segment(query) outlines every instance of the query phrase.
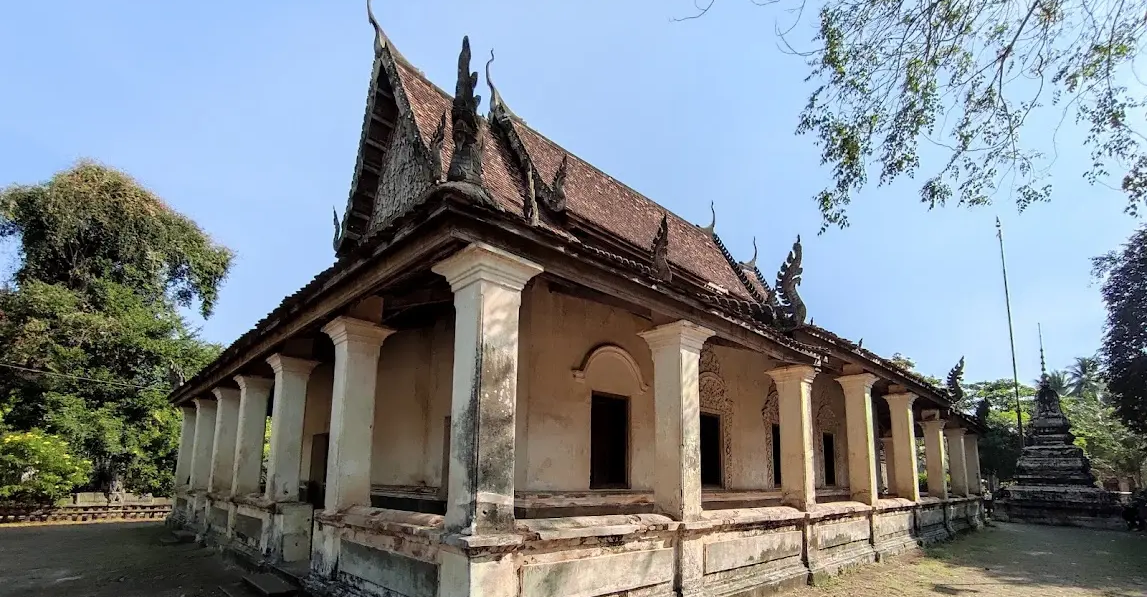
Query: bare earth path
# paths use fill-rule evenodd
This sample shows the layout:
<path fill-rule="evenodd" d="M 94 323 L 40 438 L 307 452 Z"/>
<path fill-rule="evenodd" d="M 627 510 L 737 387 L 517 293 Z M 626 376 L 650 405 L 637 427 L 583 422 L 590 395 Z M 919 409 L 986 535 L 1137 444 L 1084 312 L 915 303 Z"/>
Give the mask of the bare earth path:
<path fill-rule="evenodd" d="M 827 586 L 806 588 L 790 593 L 792 597 L 832 597 L 891 596 L 918 597 L 942 595 L 1001 597 L 1147 597 L 1147 534 L 1001 523 L 994 523 L 991 527 L 917 554 L 904 556 L 886 564 L 871 566 L 831 580 Z"/>
<path fill-rule="evenodd" d="M 806 588 L 785 594 L 794 597 L 919 597 L 941 595 L 993 597 L 1147 597 L 1147 534 L 1112 532 L 995 523 L 992 527 L 919 554 L 906 556 L 831 580 L 827 586 Z M 219 597 L 218 585 L 235 582 L 238 572 L 224 568 L 212 551 L 189 544 L 164 545 L 159 540 L 167 533 L 160 523 L 124 523 L 0 528 L 0 597 Z"/>

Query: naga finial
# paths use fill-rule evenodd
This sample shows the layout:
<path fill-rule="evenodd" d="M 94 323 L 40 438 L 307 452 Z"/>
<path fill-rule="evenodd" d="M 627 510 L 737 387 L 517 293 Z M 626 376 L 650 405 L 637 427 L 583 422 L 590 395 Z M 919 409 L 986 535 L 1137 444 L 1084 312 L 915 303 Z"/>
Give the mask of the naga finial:
<path fill-rule="evenodd" d="M 864 340 L 862 336 L 857 343 L 857 348 L 860 349 L 863 347 L 863 342 Z"/>
<path fill-rule="evenodd" d="M 387 39 L 373 13 L 372 6 L 372 0 L 367 0 L 367 6 L 368 20 L 374 29 L 375 33 L 375 51 L 376 55 L 380 54 L 387 43 Z"/>
<path fill-rule="evenodd" d="M 752 238 L 753 254 L 752 258 L 748 261 L 743 263 L 742 265 L 747 268 L 754 269 L 756 268 L 756 263 L 758 255 L 758 250 L 756 241 L 755 236 Z"/>
<path fill-rule="evenodd" d="M 485 66 L 486 80 L 491 94 L 490 99 L 489 114 L 491 121 L 495 118 L 510 115 L 511 113 L 496 88 L 491 75 L 491 65 L 495 59 L 494 50 L 490 49 L 490 57 Z"/>
<path fill-rule="evenodd" d="M 566 207 L 566 196 L 564 186 L 568 173 L 568 154 L 563 154 L 562 160 L 555 172 L 553 179 L 550 185 L 551 191 L 547 196 L 545 196 L 547 207 L 552 210 L 560 213 L 565 211 Z"/>
<path fill-rule="evenodd" d="M 468 37 L 464 37 L 458 60 L 456 91 L 451 107 L 452 133 L 454 149 L 447 175 L 447 181 L 466 182 L 481 186 L 482 178 L 481 144 L 479 141 L 480 123 L 477 111 L 481 98 L 474 93 L 477 84 L 478 74 L 470 71 L 471 50 Z"/>
<path fill-rule="evenodd" d="M 803 274 L 801 241 L 798 235 L 786 260 L 782 265 L 777 274 L 775 294 L 782 312 L 785 314 L 782 324 L 786 327 L 791 329 L 799 326 L 804 323 L 807 312 L 805 305 L 797 292 Z"/>
<path fill-rule="evenodd" d="M 709 225 L 701 228 L 707 235 L 712 236 L 715 232 L 716 217 L 715 210 L 715 204 L 712 200 L 710 205 L 711 211 L 711 221 Z"/>
<path fill-rule="evenodd" d="M 952 403 L 957 404 L 963 401 L 965 394 L 962 385 L 963 375 L 965 363 L 965 358 L 962 356 L 956 365 L 949 372 L 946 382 L 948 393 Z"/>
<path fill-rule="evenodd" d="M 441 181 L 443 177 L 442 166 L 442 151 L 444 143 L 445 129 L 447 118 L 445 109 L 441 115 L 440 120 L 430 140 L 429 148 L 431 161 L 431 183 L 437 183 Z"/>
<path fill-rule="evenodd" d="M 667 214 L 663 213 L 659 227 L 655 235 L 651 249 L 654 268 L 654 273 L 657 278 L 665 282 L 669 282 L 672 278 L 672 273 L 669 266 L 668 253 L 669 232 L 668 227 Z"/>
<path fill-rule="evenodd" d="M 332 206 L 332 210 L 334 230 L 333 247 L 337 253 L 342 235 L 342 224 L 337 213 L 337 209 Z"/>

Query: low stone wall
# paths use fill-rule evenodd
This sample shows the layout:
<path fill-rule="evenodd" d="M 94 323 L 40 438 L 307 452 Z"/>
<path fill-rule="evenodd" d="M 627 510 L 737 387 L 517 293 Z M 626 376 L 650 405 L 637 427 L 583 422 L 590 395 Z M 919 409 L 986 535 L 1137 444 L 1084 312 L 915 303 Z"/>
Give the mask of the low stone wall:
<path fill-rule="evenodd" d="M 0 505 L 0 524 L 23 522 L 90 522 L 108 520 L 125 520 L 164 519 L 172 512 L 171 500 L 165 499 L 156 499 L 153 503 L 141 504 L 105 504 L 73 504 L 43 507 L 11 506 Z"/>

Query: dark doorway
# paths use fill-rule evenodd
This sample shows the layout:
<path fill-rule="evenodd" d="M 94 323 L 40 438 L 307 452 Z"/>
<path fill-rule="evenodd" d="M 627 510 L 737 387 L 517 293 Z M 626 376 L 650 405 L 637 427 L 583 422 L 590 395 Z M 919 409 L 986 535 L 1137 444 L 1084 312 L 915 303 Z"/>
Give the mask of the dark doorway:
<path fill-rule="evenodd" d="M 324 505 L 329 439 L 329 433 L 320 433 L 312 436 L 309 473 L 309 480 L 305 486 L 306 497 L 305 501 L 309 503 L 317 509 L 322 509 Z"/>
<path fill-rule="evenodd" d="M 591 398 L 590 489 L 623 489 L 628 487 L 628 474 L 629 406 L 626 398 L 594 393 Z"/>
<path fill-rule="evenodd" d="M 701 413 L 700 418 L 700 435 L 701 479 L 702 486 L 713 487 L 723 487 L 721 444 L 721 420 L 719 415 Z"/>
<path fill-rule="evenodd" d="M 778 424 L 772 424 L 772 463 L 774 487 L 781 487 L 781 445 L 780 428 Z"/>
<path fill-rule="evenodd" d="M 826 486 L 836 486 L 837 482 L 835 465 L 836 453 L 835 438 L 834 434 L 829 433 L 825 433 L 822 440 L 823 444 L 823 454 L 824 482 Z"/>

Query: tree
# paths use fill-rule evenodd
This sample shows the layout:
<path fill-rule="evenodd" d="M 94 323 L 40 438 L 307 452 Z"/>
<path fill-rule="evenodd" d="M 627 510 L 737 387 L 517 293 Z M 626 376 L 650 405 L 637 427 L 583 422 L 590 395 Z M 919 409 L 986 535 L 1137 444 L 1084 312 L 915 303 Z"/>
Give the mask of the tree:
<path fill-rule="evenodd" d="M 67 443 L 57 437 L 38 430 L 32 430 L 27 432 L 14 432 L 0 435 L 0 501 L 34 505 L 49 504 L 66 495 L 77 485 L 84 483 L 87 479 L 91 466 L 87 461 L 72 456 L 69 452 Z"/>
<path fill-rule="evenodd" d="M 1084 145 L 1090 150 L 1090 162 L 1079 167 L 1089 182 L 1121 188 L 1127 197 L 1126 211 L 1134 214 L 1147 196 L 1147 150 L 1139 121 L 1144 100 L 1123 83 L 1137 75 L 1132 68 L 1141 51 L 1138 41 L 1147 26 L 1142 2 L 1099 3 L 1092 0 L 991 2 L 979 0 L 831 0 L 816 6 L 817 34 L 809 45 L 790 43 L 792 31 L 803 31 L 807 5 L 803 0 L 791 0 L 776 30 L 785 49 L 808 60 L 809 78 L 816 84 L 800 116 L 797 133 L 814 135 L 823 163 L 832 167 L 832 182 L 815 196 L 825 226 L 848 226 L 847 205 L 871 180 L 882 186 L 902 176 L 914 177 L 928 167 L 919 190 L 920 200 L 930 208 L 952 202 L 969 206 L 989 204 L 998 191 L 1007 191 L 1020 209 L 1051 197 L 1050 170 L 1057 157 L 1055 131 L 1063 121 L 1074 121 L 1085 129 Z M 713 7 L 717 0 L 701 0 L 699 17 Z M 759 4 L 783 4 L 778 0 L 751 0 Z M 1025 132 L 1035 133 L 1036 141 L 1030 144 Z"/>
<path fill-rule="evenodd" d="M 1103 383 L 1101 377 L 1099 360 L 1094 357 L 1077 357 L 1067 371 L 1068 379 L 1070 383 L 1069 391 L 1059 395 L 1063 396 L 1068 395 L 1077 396 L 1090 396 L 1098 398 L 1103 392 Z"/>
<path fill-rule="evenodd" d="M 1147 434 L 1147 226 L 1141 226 L 1120 250 L 1111 252 L 1094 260 L 1094 273 L 1102 281 L 1101 292 L 1107 311 L 1104 334 L 1099 354 L 1105 373 L 1108 401 L 1129 428 L 1141 434 Z"/>
<path fill-rule="evenodd" d="M 1069 373 L 1061 370 L 1053 370 L 1047 374 L 1047 380 L 1049 385 L 1058 395 L 1063 396 L 1071 394 L 1075 385 Z M 1042 380 L 1036 379 L 1032 384 L 1038 386 Z"/>
<path fill-rule="evenodd" d="M 1147 438 L 1131 431 L 1116 417 L 1112 409 L 1101 402 L 1093 395 L 1067 397 L 1062 400 L 1063 409 L 1071 422 L 1076 444 L 1084 449 L 1090 460 L 1093 472 L 1100 478 L 1134 477 L 1142 484 L 1142 468 L 1147 460 Z"/>
<path fill-rule="evenodd" d="M 977 382 L 965 385 L 966 401 L 975 405 L 976 418 L 986 429 L 980 439 L 981 468 L 985 474 L 994 475 L 1002 481 L 1010 481 L 1015 473 L 1015 468 L 1021 453 L 1019 432 L 1017 422 L 1014 380 L 1009 379 Z M 1031 416 L 1031 400 L 1021 400 L 1022 416 L 1025 427 Z M 1034 388 L 1020 384 L 1021 397 L 1030 399 L 1036 393 Z"/>
<path fill-rule="evenodd" d="M 21 369 L 0 368 L 0 404 L 7 426 L 21 430 L 41 429 L 60 436 L 76 454 L 93 463 L 93 477 L 85 484 L 107 490 L 122 481 L 128 490 L 153 493 L 170 491 L 179 426 L 178 415 L 166 402 L 172 373 L 190 375 L 214 358 L 220 348 L 201 341 L 180 315 L 179 307 L 191 307 L 196 299 L 203 314 L 209 316 L 232 258 L 230 250 L 216 244 L 190 220 L 176 212 L 124 173 L 89 162 L 82 162 L 39 185 L 9 187 L 0 192 L 0 238 L 18 240 L 21 258 L 11 284 L 0 289 L 0 361 Z"/>

